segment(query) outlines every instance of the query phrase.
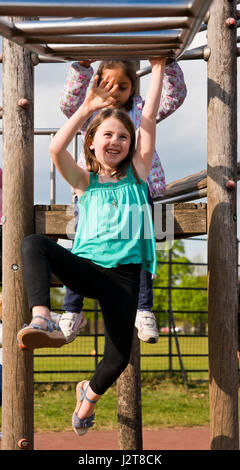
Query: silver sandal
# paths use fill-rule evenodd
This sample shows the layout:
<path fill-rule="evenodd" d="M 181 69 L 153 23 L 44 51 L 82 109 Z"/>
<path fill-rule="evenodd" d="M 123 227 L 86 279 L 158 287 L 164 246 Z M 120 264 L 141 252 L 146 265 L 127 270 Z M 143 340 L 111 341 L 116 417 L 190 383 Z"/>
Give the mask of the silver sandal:
<path fill-rule="evenodd" d="M 81 419 L 78 417 L 76 411 L 78 411 L 81 406 L 83 399 L 86 399 L 89 403 L 96 404 L 97 402 L 90 399 L 86 396 L 87 390 L 89 386 L 89 384 L 84 390 L 83 385 L 86 381 L 83 381 L 78 383 L 76 388 L 77 404 L 74 412 L 72 416 L 72 425 L 73 429 L 77 435 L 81 435 L 81 436 L 87 433 L 88 429 L 94 425 L 94 420 L 95 416 L 94 412 L 91 416 Z"/>
<path fill-rule="evenodd" d="M 24 326 L 17 334 L 17 338 L 19 349 L 25 349 L 46 348 L 48 347 L 53 348 L 57 348 L 62 346 L 66 344 L 66 340 L 59 326 L 58 326 L 52 321 L 40 315 L 36 315 L 34 318 L 40 318 L 46 321 L 48 325 L 48 329 L 47 330 L 38 325 L 34 323 L 34 319 L 32 321 L 29 325 Z"/>

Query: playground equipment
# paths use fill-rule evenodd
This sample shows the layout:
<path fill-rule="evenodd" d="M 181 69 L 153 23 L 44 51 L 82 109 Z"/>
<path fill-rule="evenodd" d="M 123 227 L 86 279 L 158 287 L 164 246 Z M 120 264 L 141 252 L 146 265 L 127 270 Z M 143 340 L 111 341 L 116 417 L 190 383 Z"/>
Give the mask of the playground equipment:
<path fill-rule="evenodd" d="M 237 449 L 239 444 L 238 429 L 237 302 L 237 251 L 236 218 L 237 144 L 237 23 L 236 0 L 155 1 L 148 3 L 130 1 L 126 2 L 90 1 L 86 4 L 79 1 L 23 1 L 0 1 L 0 32 L 3 37 L 3 162 L 3 319 L 4 323 L 3 340 L 3 426 L 2 449 L 17 449 L 19 441 L 24 437 L 29 444 L 26 448 L 33 448 L 33 361 L 31 351 L 17 351 L 16 335 L 23 323 L 30 323 L 21 272 L 19 249 L 23 237 L 34 232 L 52 235 L 59 223 L 66 222 L 66 215 L 57 207 L 34 208 L 33 195 L 33 67 L 39 62 L 60 62 L 88 58 L 102 59 L 114 57 L 125 57 L 137 60 L 159 55 L 180 59 L 201 58 L 208 60 L 208 167 L 204 177 L 207 182 L 203 188 L 199 188 L 199 179 L 195 179 L 195 191 L 206 190 L 208 206 L 195 204 L 183 205 L 181 220 L 185 220 L 184 229 L 180 221 L 176 222 L 179 206 L 175 205 L 175 232 L 185 236 L 201 233 L 208 233 L 209 287 L 209 357 L 210 383 L 211 449 Z M 119 398 L 118 408 L 120 449 L 142 449 L 141 422 L 141 405 L 138 345 L 135 337 L 130 363 L 118 382 Z M 191 52 L 186 50 L 197 31 L 208 27 L 208 45 Z M 186 195 L 183 188 L 181 194 L 184 201 L 201 197 L 202 193 Z M 186 214 L 190 209 L 195 215 L 195 222 L 189 231 L 191 215 L 186 222 Z"/>

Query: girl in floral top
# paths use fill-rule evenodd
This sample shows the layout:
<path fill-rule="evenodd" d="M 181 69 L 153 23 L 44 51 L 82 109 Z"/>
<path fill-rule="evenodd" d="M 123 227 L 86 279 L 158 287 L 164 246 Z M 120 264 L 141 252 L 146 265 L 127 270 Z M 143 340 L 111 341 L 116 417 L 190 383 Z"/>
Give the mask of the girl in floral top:
<path fill-rule="evenodd" d="M 99 84 L 104 79 L 114 79 L 114 83 L 118 85 L 114 107 L 126 109 L 137 131 L 140 127 L 144 102 L 142 98 L 136 91 L 137 76 L 133 61 L 115 61 L 102 61 L 97 71 Z M 94 72 L 90 60 L 72 63 L 60 98 L 60 108 L 69 119 L 84 101 L 88 87 Z M 152 312 L 153 300 L 152 277 L 149 272 L 142 269 L 140 279 L 140 287 L 138 307 L 135 326 L 137 327 L 139 338 L 146 342 L 157 343 L 159 335 L 154 314 Z M 159 122 L 169 116 L 180 107 L 186 96 L 186 86 L 181 68 L 175 60 L 165 66 L 161 100 L 157 120 Z M 67 342 L 74 341 L 77 331 L 85 326 L 86 322 L 82 313 L 83 298 L 74 292 L 67 289 L 63 307 L 65 313 L 60 316 L 59 324 L 65 336 Z M 153 208 L 153 198 L 163 196 L 166 188 L 164 171 L 159 156 L 155 150 L 151 170 L 148 177 L 149 197 L 149 202 Z M 82 168 L 86 168 L 86 162 L 83 152 L 79 157 L 78 163 Z M 89 122 L 95 116 L 93 115 L 80 131 L 84 137 Z"/>

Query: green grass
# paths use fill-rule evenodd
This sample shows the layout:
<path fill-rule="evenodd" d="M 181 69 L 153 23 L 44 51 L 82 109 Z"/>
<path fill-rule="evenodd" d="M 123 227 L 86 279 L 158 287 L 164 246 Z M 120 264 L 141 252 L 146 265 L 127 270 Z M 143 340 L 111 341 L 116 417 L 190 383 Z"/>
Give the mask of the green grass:
<path fill-rule="evenodd" d="M 180 373 L 176 374 L 170 379 L 168 374 L 169 358 L 165 356 L 151 357 L 151 354 L 168 354 L 169 345 L 167 336 L 161 336 L 157 344 L 149 344 L 141 342 L 141 353 L 150 356 L 141 358 L 141 369 L 149 370 L 153 369 L 166 371 L 161 373 L 142 373 L 142 420 L 144 429 L 154 429 L 172 427 L 205 426 L 209 424 L 209 403 L 208 382 L 200 382 L 199 379 L 207 379 L 207 373 L 193 373 L 187 372 L 188 387 L 183 386 Z M 82 371 L 95 371 L 95 348 L 94 337 L 79 336 L 75 341 L 59 349 L 40 349 L 35 352 L 34 366 L 35 374 L 35 393 L 34 407 L 36 431 L 66 431 L 71 430 L 71 418 L 75 405 L 75 382 L 92 377 L 92 372 L 88 373 Z M 116 387 L 112 386 L 103 396 L 96 407 L 96 420 L 95 429 L 117 429 L 117 396 Z M 208 354 L 208 339 L 204 337 L 188 338 L 179 336 L 179 346 L 182 354 Z M 208 369 L 208 362 L 207 357 L 183 357 L 184 369 Z M 104 346 L 104 337 L 98 337 L 98 352 L 102 355 Z M 178 357 L 172 357 L 172 369 L 180 370 Z M 76 355 L 89 353 L 90 357 L 61 357 L 62 354 Z M 175 339 L 172 339 L 172 353 L 177 354 Z M 54 384 L 54 382 L 67 382 L 64 384 Z M 35 372 L 40 370 L 46 373 Z M 47 353 L 50 357 L 44 357 Z"/>
<path fill-rule="evenodd" d="M 189 381 L 188 387 L 184 387 L 179 378 L 161 378 L 155 374 L 155 375 L 148 374 L 143 377 L 141 390 L 142 402 L 142 424 L 144 429 L 155 429 L 175 427 L 184 427 L 205 426 L 209 424 L 209 397 L 208 382 Z M 51 384 L 36 384 L 34 394 L 34 411 L 35 431 L 49 432 L 54 431 L 70 431 L 72 414 L 75 407 L 75 384 L 69 384 L 57 385 Z M 117 395 L 116 386 L 112 386 L 101 398 L 96 407 L 96 421 L 94 429 L 98 430 L 117 429 Z"/>
<path fill-rule="evenodd" d="M 144 429 L 155 429 L 169 427 L 202 426 L 209 424 L 209 405 L 208 386 L 206 383 L 198 384 L 191 383 L 187 389 L 178 381 L 170 380 L 165 379 L 151 383 L 144 383 L 142 386 L 142 420 Z M 75 388 L 71 385 L 54 386 L 41 384 L 35 387 L 35 431 L 67 431 L 71 429 L 71 418 L 73 410 L 75 406 Z M 100 400 L 96 408 L 96 420 L 95 429 L 117 429 L 117 395 L 116 388 L 114 385 L 106 392 Z"/>

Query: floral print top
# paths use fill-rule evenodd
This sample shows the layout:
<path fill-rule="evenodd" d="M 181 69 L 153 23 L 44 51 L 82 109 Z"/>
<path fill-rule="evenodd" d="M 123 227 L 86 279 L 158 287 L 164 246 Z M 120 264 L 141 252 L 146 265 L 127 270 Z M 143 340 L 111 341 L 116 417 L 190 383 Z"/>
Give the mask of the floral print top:
<path fill-rule="evenodd" d="M 70 67 L 60 98 L 60 107 L 62 111 L 68 118 L 72 116 L 85 99 L 87 89 L 94 72 L 92 67 L 85 68 L 77 62 L 73 62 Z M 169 116 L 181 106 L 186 96 L 186 87 L 182 70 L 175 60 L 170 64 L 166 65 L 163 81 L 163 86 L 161 100 L 157 120 L 159 122 Z M 155 150 L 153 158 L 152 167 L 148 176 L 148 182 L 149 188 L 152 198 L 160 197 L 164 195 L 166 189 L 165 174 L 159 156 Z M 137 131 L 140 126 L 144 101 L 141 96 L 135 95 L 133 99 L 133 105 L 128 113 L 134 124 Z M 80 153 L 78 164 L 85 169 L 86 165 L 84 154 Z M 83 136 L 84 136 L 88 121 L 81 130 Z M 96 113 L 90 118 L 92 119 Z"/>

